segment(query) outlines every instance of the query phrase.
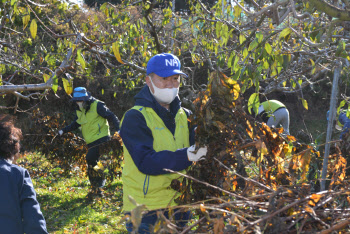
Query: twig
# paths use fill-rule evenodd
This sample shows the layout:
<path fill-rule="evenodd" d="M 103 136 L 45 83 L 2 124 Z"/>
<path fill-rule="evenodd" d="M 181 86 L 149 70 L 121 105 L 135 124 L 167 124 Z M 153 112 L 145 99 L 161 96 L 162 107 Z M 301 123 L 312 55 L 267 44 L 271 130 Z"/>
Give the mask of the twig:
<path fill-rule="evenodd" d="M 271 192 L 274 192 L 274 190 L 270 188 L 265 185 L 260 183 L 257 181 L 253 180 L 249 178 L 244 177 L 239 174 L 238 174 L 231 169 L 229 168 L 217 159 L 218 158 L 213 157 L 214 161 L 215 160 L 222 166 L 226 169 L 228 170 L 239 177 L 245 180 L 256 184 L 261 187 L 262 187 Z"/>
<path fill-rule="evenodd" d="M 191 230 L 191 229 L 204 220 L 206 217 L 205 216 L 203 217 L 190 226 L 183 230 L 180 234 L 184 234 Z"/>
<path fill-rule="evenodd" d="M 321 231 L 320 234 L 329 234 L 333 232 L 334 231 L 341 229 L 350 224 L 350 219 L 348 219 L 344 221 L 340 223 L 339 223 L 328 229 Z"/>
<path fill-rule="evenodd" d="M 245 197 L 238 195 L 228 191 L 216 186 L 210 184 L 206 182 L 201 181 L 191 176 L 189 176 L 185 174 L 178 172 L 174 171 L 170 169 L 163 168 L 164 171 L 169 171 L 167 172 L 175 173 L 190 179 L 194 181 L 205 185 L 212 188 L 217 189 L 228 194 L 237 198 L 239 198 L 243 200 L 249 201 L 249 199 Z"/>
<path fill-rule="evenodd" d="M 263 217 L 262 218 L 255 221 L 251 223 L 249 223 L 247 227 L 250 227 L 256 225 L 261 222 L 271 218 L 272 217 L 298 204 L 306 201 L 310 199 L 311 195 L 310 195 L 306 197 L 296 201 L 270 214 Z M 328 191 L 324 191 L 320 192 L 315 194 L 324 194 L 330 192 Z"/>

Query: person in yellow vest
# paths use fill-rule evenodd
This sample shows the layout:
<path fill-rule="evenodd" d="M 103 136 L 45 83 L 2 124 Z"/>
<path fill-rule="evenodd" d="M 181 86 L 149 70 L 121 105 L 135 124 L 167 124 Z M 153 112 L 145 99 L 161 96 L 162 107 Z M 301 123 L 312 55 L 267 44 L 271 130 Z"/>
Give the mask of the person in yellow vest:
<path fill-rule="evenodd" d="M 350 126 L 350 120 L 348 116 L 347 115 L 347 110 L 345 110 L 341 109 L 339 112 L 338 120 L 335 127 L 337 130 L 341 130 L 340 139 L 340 140 L 344 140 L 344 135 L 345 137 L 348 132 L 349 134 Z M 326 114 L 327 120 L 328 121 L 329 121 L 329 117 L 330 111 L 327 111 L 327 116 Z"/>
<path fill-rule="evenodd" d="M 86 160 L 88 167 L 88 172 L 87 172 L 92 189 L 91 193 L 88 195 L 102 195 L 102 189 L 104 186 L 106 181 L 103 174 L 96 171 L 94 168 L 96 166 L 100 156 L 99 149 L 101 144 L 109 140 L 110 138 L 110 132 L 114 133 L 114 132 L 119 130 L 119 124 L 120 122 L 116 115 L 108 109 L 105 103 L 92 97 L 85 87 L 78 87 L 74 89 L 72 101 L 76 103 L 75 107 L 76 111 L 76 115 L 73 122 L 58 132 L 60 136 L 64 133 L 72 131 L 81 127 L 82 135 L 88 147 L 88 151 L 86 156 Z M 109 121 L 115 128 L 110 130 Z"/>
<path fill-rule="evenodd" d="M 270 127 L 277 127 L 280 123 L 283 128 L 285 134 L 289 135 L 289 127 L 290 121 L 289 112 L 285 105 L 279 101 L 277 100 L 270 100 L 263 102 L 259 107 L 258 112 L 258 116 Z"/>
<path fill-rule="evenodd" d="M 194 129 L 189 129 L 189 124 L 187 119 L 191 112 L 181 106 L 181 102 L 178 96 L 181 75 L 187 77 L 181 70 L 180 61 L 174 54 L 162 53 L 151 58 L 147 64 L 146 86 L 135 96 L 135 106 L 126 112 L 121 122 L 120 134 L 123 140 L 124 154 L 124 166 L 122 174 L 123 186 L 123 208 L 126 215 L 130 215 L 131 211 L 137 207 L 135 203 L 146 206 L 147 212 L 143 215 L 140 227 L 134 227 L 132 222 L 127 222 L 126 227 L 129 232 L 144 233 L 154 233 L 152 228 L 157 220 L 157 211 L 162 211 L 165 217 L 169 218 L 169 208 L 173 207 L 172 218 L 176 221 L 177 227 L 184 227 L 190 217 L 190 213 L 173 208 L 177 205 L 174 200 L 181 194 L 174 190 L 170 186 L 173 179 L 178 179 L 179 175 L 166 172 L 164 168 L 185 173 L 185 169 L 192 165 L 192 162 L 203 159 L 207 151 L 207 147 L 202 147 L 194 154 Z"/>

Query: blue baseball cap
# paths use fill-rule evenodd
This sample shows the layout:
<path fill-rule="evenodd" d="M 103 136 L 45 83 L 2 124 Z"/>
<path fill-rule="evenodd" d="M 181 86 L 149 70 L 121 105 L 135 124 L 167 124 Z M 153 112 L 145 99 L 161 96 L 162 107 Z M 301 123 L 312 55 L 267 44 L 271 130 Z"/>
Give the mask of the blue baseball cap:
<path fill-rule="evenodd" d="M 148 61 L 147 66 L 147 75 L 154 73 L 159 76 L 162 77 L 167 77 L 178 74 L 183 75 L 188 78 L 188 76 L 179 69 L 181 69 L 181 65 L 180 61 L 177 56 L 174 55 L 169 53 L 161 53 L 163 54 L 158 54 L 154 56 Z"/>
<path fill-rule="evenodd" d="M 73 98 L 70 100 L 75 101 L 88 101 L 90 97 L 90 95 L 87 91 L 86 88 L 82 87 L 78 87 L 74 89 L 73 94 Z"/>

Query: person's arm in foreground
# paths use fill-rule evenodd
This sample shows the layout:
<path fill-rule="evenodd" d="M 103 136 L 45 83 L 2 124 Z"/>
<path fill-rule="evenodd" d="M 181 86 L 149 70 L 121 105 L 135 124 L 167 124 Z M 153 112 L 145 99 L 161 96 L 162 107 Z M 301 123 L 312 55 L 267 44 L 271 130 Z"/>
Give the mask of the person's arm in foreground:
<path fill-rule="evenodd" d="M 36 193 L 33 186 L 30 176 L 27 170 L 24 170 L 23 180 L 23 184 L 21 189 L 20 198 L 20 203 L 22 216 L 22 220 L 25 233 L 47 233 L 46 227 L 46 223 L 42 213 L 38 202 L 36 198 Z"/>

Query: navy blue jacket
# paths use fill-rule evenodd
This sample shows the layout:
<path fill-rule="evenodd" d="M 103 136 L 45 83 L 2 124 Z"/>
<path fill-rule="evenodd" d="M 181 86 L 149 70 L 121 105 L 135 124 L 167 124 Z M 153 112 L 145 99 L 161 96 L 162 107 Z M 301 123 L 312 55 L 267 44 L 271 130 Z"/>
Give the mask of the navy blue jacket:
<path fill-rule="evenodd" d="M 123 142 L 139 171 L 145 174 L 152 175 L 167 174 L 162 168 L 172 169 L 170 170 L 179 171 L 185 169 L 193 163 L 188 160 L 187 153 L 187 148 L 179 149 L 174 152 L 166 151 L 168 150 L 156 152 L 153 148 L 153 137 L 151 129 L 148 128 L 144 116 L 137 110 L 131 109 L 125 113 L 120 132 Z M 135 97 L 135 106 L 151 107 L 163 121 L 165 125 L 174 135 L 175 131 L 175 117 L 181 105 L 180 99 L 177 96 L 170 105 L 170 111 L 160 105 L 149 91 L 149 87 L 146 85 Z M 190 130 L 190 144 L 194 145 L 194 131 L 192 127 Z M 188 116 L 192 113 L 188 110 L 183 108 Z"/>
<path fill-rule="evenodd" d="M 350 120 L 346 115 L 345 113 L 341 112 L 339 115 L 338 119 L 341 124 L 343 124 L 343 126 L 342 131 L 340 135 L 340 139 L 342 139 L 343 135 L 343 134 L 347 133 L 350 129 Z"/>
<path fill-rule="evenodd" d="M 37 200 L 35 191 L 29 174 L 27 170 L 21 167 L 11 164 L 4 159 L 0 159 L 0 233 L 11 234 L 21 234 L 25 233 L 30 234 L 37 234 L 48 233 L 46 227 L 46 223 Z"/>
<path fill-rule="evenodd" d="M 107 107 L 104 102 L 99 101 L 97 105 L 97 113 L 108 121 L 110 125 L 111 132 L 119 130 L 119 126 L 120 122 L 116 115 L 111 111 Z M 61 130 L 65 133 L 72 131 L 80 127 L 80 124 L 76 122 L 78 118 L 76 114 L 75 113 L 75 117 L 72 123 Z M 91 143 L 87 146 L 91 147 L 106 141 L 110 138 L 107 136 L 108 137 L 103 137 L 103 139 L 99 139 L 94 142 Z M 86 112 L 90 109 L 90 105 L 95 101 L 98 100 L 91 96 L 88 102 L 87 101 Z M 113 124 L 114 128 L 111 128 L 111 123 Z"/>

